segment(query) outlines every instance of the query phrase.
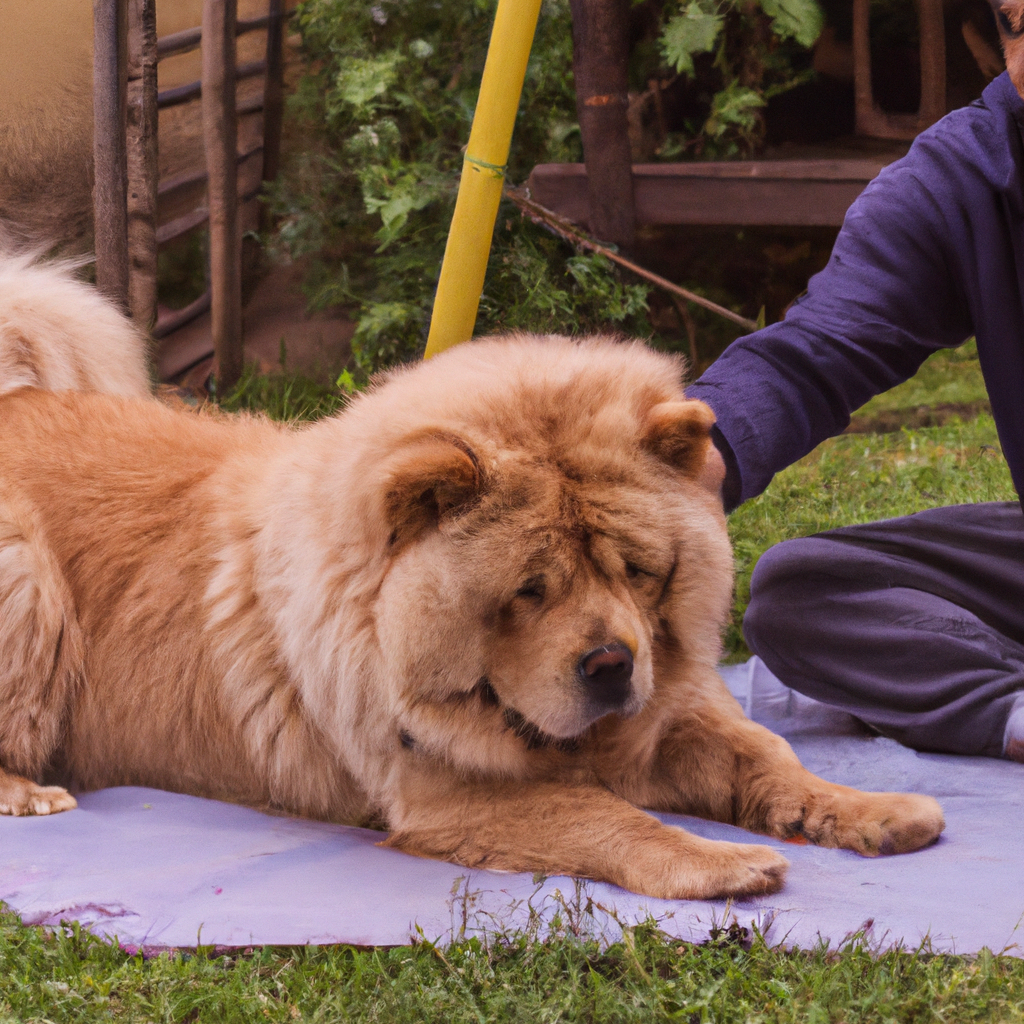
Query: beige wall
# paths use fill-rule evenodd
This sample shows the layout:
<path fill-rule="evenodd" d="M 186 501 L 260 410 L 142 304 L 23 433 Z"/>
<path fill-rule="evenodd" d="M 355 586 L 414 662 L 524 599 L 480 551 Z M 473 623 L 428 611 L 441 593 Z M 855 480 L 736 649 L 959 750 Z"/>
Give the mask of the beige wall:
<path fill-rule="evenodd" d="M 91 182 L 92 0 L 0 0 L 0 232 L 54 241 L 75 240 L 86 246 L 91 228 L 90 196 Z M 180 107 L 175 117 L 166 116 L 160 139 L 162 169 L 179 168 L 192 162 L 198 133 L 186 122 L 194 117 Z M 158 34 L 162 36 L 201 24 L 202 0 L 157 0 Z M 200 77 L 200 55 L 198 50 L 160 62 L 159 88 L 182 84 Z M 265 34 L 253 33 L 239 39 L 239 61 L 258 59 L 263 53 Z M 251 18 L 267 13 L 267 0 L 239 0 L 239 18 Z"/>

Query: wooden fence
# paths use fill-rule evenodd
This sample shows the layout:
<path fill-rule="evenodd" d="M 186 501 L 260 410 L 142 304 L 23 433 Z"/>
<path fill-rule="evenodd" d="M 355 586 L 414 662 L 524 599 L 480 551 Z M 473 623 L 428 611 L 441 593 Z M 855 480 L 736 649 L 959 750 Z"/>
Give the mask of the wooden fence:
<path fill-rule="evenodd" d="M 222 387 L 230 387 L 242 370 L 241 301 L 241 208 L 255 202 L 263 183 L 277 176 L 283 108 L 283 45 L 284 0 L 269 0 L 266 16 L 238 21 L 236 0 L 204 0 L 202 25 L 157 39 L 155 0 L 94 0 L 94 123 L 96 273 L 98 286 L 158 338 L 163 338 L 204 312 L 211 309 L 215 376 Z M 156 270 L 157 248 L 205 224 L 209 225 L 209 286 L 204 294 L 184 308 L 157 321 Z M 158 180 L 158 111 L 198 101 L 202 107 L 204 168 Z M 202 72 L 199 80 L 157 92 L 157 61 L 201 48 Z M 267 51 L 261 60 L 236 62 L 237 36 L 265 30 Z M 263 114 L 259 141 L 238 152 L 238 119 Z M 159 211 L 200 188 L 201 202 L 162 224 Z M 236 84 L 259 76 L 264 80 L 262 93 L 238 102 Z M 245 189 L 238 186 L 242 175 L 256 180 Z M 259 177 L 244 173 L 259 162 Z"/>

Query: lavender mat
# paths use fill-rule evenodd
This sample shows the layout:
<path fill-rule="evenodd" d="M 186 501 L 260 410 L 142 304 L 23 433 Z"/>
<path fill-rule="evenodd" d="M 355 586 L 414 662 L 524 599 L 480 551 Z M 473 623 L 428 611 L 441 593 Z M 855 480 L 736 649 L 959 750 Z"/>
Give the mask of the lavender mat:
<path fill-rule="evenodd" d="M 379 832 L 269 816 L 245 808 L 147 789 L 122 788 L 81 795 L 78 810 L 41 818 L 0 818 L 0 898 L 27 923 L 81 922 L 93 931 L 150 951 L 173 946 L 330 943 L 404 944 L 419 932 L 431 939 L 525 927 L 558 911 L 590 935 L 613 940 L 620 926 L 653 916 L 669 934 L 702 942 L 713 927 L 733 922 L 760 929 L 769 941 L 807 947 L 824 938 L 834 946 L 863 927 L 879 949 L 901 943 L 912 948 L 927 937 L 935 951 L 971 953 L 984 947 L 1024 956 L 1024 877 L 1020 852 L 1024 845 L 1024 766 L 992 760 L 916 754 L 891 741 L 864 735 L 854 720 L 787 690 L 756 660 L 725 670 L 727 681 L 752 717 L 788 737 L 806 765 L 827 779 L 867 789 L 895 789 L 934 794 L 946 809 L 947 831 L 936 846 L 912 855 L 866 860 L 851 853 L 778 843 L 725 825 L 668 815 L 659 816 L 711 838 L 761 842 L 784 850 L 792 864 L 787 885 L 780 894 L 733 903 L 652 900 L 610 886 L 555 877 L 538 884 L 528 875 L 473 871 L 377 847 Z"/>

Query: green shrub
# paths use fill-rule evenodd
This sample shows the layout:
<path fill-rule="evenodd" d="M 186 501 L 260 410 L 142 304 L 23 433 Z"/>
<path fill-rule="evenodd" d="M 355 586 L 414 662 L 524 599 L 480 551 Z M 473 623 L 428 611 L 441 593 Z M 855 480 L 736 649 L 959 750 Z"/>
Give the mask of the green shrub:
<path fill-rule="evenodd" d="M 477 1 L 455 4 L 386 0 L 371 6 L 355 0 L 304 0 L 297 17 L 310 67 L 293 102 L 293 113 L 322 126 L 321 148 L 296 162 L 272 196 L 282 221 L 275 243 L 290 256 L 313 254 L 316 262 L 307 287 L 314 308 L 344 303 L 356 306 L 358 319 L 352 351 L 362 374 L 415 356 L 422 350 L 493 20 L 493 3 Z M 522 218 L 510 204 L 500 212 L 477 328 L 479 333 L 518 328 L 568 332 L 616 327 L 628 333 L 647 334 L 646 287 L 623 282 L 605 259 L 579 255 Z M 522 181 L 536 162 L 581 160 L 571 69 L 571 27 L 567 0 L 546 0 L 525 81 L 508 178 Z"/>
<path fill-rule="evenodd" d="M 495 0 L 449 3 L 414 0 L 303 0 L 296 16 L 309 68 L 290 104 L 293 117 L 310 128 L 309 141 L 270 194 L 280 224 L 272 244 L 286 257 L 312 257 L 307 289 L 313 308 L 346 304 L 358 318 L 352 349 L 358 376 L 418 355 L 423 347 L 492 25 Z M 699 49 L 718 48 L 713 75 L 717 85 L 709 117 L 682 146 L 705 155 L 746 152 L 757 142 L 760 108 L 770 91 L 795 81 L 786 46 L 805 45 L 817 32 L 821 18 L 814 0 L 763 0 L 760 8 L 692 0 L 683 10 L 666 5 L 661 49 L 650 40 L 635 47 L 633 78 L 665 72 L 665 62 L 689 71 Z M 578 255 L 505 204 L 500 211 L 477 323 L 478 334 L 516 328 L 567 333 L 610 329 L 641 336 L 652 335 L 647 313 L 648 286 L 625 278 L 602 257 Z M 522 182 L 536 163 L 582 160 L 572 73 L 572 29 L 568 0 L 544 0 L 520 105 L 508 170 L 509 181 Z"/>
<path fill-rule="evenodd" d="M 662 157 L 677 157 L 687 152 L 705 158 L 715 159 L 754 155 L 763 141 L 763 109 L 770 98 L 810 79 L 813 75 L 804 56 L 817 39 L 824 25 L 824 16 L 816 0 L 687 0 L 666 6 L 667 16 L 659 40 L 661 54 L 666 65 L 679 73 L 699 81 L 712 96 L 707 119 L 671 136 L 661 148 Z M 695 56 L 713 53 L 713 60 L 695 63 Z"/>

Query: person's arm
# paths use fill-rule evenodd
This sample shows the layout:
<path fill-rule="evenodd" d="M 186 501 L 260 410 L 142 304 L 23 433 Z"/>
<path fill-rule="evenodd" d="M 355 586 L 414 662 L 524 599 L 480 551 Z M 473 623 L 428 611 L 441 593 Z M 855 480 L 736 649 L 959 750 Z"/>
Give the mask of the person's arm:
<path fill-rule="evenodd" d="M 948 218 L 959 224 L 965 197 L 957 193 L 961 180 L 945 165 L 938 139 L 884 171 L 851 207 L 826 269 L 812 279 L 806 295 L 793 306 L 783 321 L 734 342 L 688 391 L 688 396 L 706 401 L 717 413 L 716 444 L 727 470 L 723 491 L 727 510 L 763 491 L 774 474 L 846 427 L 852 412 L 873 396 L 909 378 L 932 351 L 961 344 L 971 333 L 970 319 L 957 268 L 958 256 Z"/>

